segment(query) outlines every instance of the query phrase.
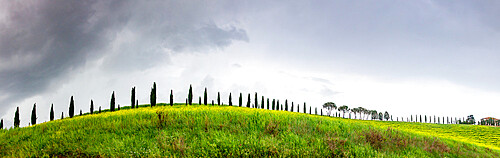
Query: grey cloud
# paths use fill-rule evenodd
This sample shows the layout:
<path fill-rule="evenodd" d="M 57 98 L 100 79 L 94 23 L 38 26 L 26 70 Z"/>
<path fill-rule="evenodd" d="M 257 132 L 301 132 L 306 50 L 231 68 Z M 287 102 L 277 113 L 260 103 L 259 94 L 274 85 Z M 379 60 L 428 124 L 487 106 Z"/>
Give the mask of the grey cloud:
<path fill-rule="evenodd" d="M 231 66 L 235 68 L 241 68 L 243 66 L 241 65 L 236 63 L 231 65 Z"/>
<path fill-rule="evenodd" d="M 311 77 L 308 79 L 314 80 L 312 81 L 320 82 L 326 84 L 332 84 L 331 81 L 323 78 L 315 77 Z"/>
<path fill-rule="evenodd" d="M 320 95 L 321 93 L 324 97 L 328 97 L 333 98 L 334 95 L 341 93 L 341 92 L 334 91 L 329 88 L 325 86 L 324 86 L 322 90 L 321 88 Z"/>
<path fill-rule="evenodd" d="M 248 41 L 246 31 L 231 25 L 215 23 L 212 11 L 205 6 L 202 1 L 185 2 L 181 1 L 151 1 L 147 3 L 132 3 L 128 1 L 59 1 L 35 1 L 31 2 L 1 1 L 2 5 L 7 8 L 6 17 L 0 26 L 0 99 L 4 106 L 0 106 L 0 111 L 5 111 L 9 105 L 21 100 L 47 91 L 49 87 L 53 90 L 58 88 L 64 82 L 59 80 L 55 85 L 55 81 L 74 72 L 85 64 L 98 59 L 103 59 L 103 67 L 111 72 L 121 70 L 132 69 L 138 70 L 154 66 L 154 62 L 163 62 L 168 59 L 169 53 L 193 51 L 200 51 L 204 49 L 220 49 L 230 45 L 233 40 Z M 127 33 L 133 37 L 121 36 Z"/>

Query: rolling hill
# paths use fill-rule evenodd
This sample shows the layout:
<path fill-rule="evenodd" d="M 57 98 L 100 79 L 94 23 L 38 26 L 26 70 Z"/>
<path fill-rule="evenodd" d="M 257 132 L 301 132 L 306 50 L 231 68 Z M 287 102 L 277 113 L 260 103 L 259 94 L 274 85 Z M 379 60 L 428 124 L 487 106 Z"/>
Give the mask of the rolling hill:
<path fill-rule="evenodd" d="M 7 157 L 157 157 L 261 157 L 265 156 L 280 157 L 500 157 L 499 129 L 492 127 L 457 125 L 445 125 L 384 121 L 355 120 L 322 116 L 293 112 L 225 106 L 186 105 L 178 104 L 170 107 L 160 103 L 159 106 L 151 107 L 142 104 L 140 108 L 131 109 L 127 107 L 115 112 L 104 111 L 97 114 L 79 116 L 52 121 L 31 126 L 0 131 L 0 157 Z"/>

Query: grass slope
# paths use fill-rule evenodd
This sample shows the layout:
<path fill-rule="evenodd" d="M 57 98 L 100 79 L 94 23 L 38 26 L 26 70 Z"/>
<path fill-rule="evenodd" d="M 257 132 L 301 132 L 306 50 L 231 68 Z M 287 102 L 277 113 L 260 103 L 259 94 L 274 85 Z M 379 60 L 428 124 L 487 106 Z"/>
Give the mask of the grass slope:
<path fill-rule="evenodd" d="M 224 106 L 176 106 L 143 107 L 136 109 L 124 109 L 114 112 L 103 112 L 99 114 L 79 116 L 69 119 L 57 120 L 28 127 L 0 131 L 0 157 L 32 157 L 53 156 L 112 157 L 172 156 L 203 157 L 259 157 L 263 156 L 310 157 L 493 157 L 500 157 L 498 142 L 483 141 L 482 137 L 477 134 L 470 137 L 461 133 L 453 134 L 456 129 L 463 131 L 472 131 L 480 127 L 472 126 L 446 125 L 436 125 L 411 123 L 352 120 L 339 118 L 333 118 L 299 113 Z M 485 134 L 496 129 L 475 132 Z M 481 139 L 471 143 L 465 143 L 477 138 Z M 433 128 L 448 129 L 450 130 L 437 130 Z M 494 134 L 500 133 L 496 130 Z"/>

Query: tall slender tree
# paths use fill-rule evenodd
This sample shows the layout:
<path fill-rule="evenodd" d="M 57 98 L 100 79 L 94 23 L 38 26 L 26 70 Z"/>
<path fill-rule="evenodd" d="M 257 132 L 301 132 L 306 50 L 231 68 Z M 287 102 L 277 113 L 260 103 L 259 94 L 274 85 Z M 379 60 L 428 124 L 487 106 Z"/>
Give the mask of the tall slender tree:
<path fill-rule="evenodd" d="M 288 102 L 286 98 L 285 103 L 285 109 L 283 110 L 288 111 Z"/>
<path fill-rule="evenodd" d="M 134 108 L 135 106 L 135 87 L 133 87 L 131 91 L 131 108 Z"/>
<path fill-rule="evenodd" d="M 64 117 L 63 111 L 61 114 L 61 119 L 65 118 Z"/>
<path fill-rule="evenodd" d="M 82 110 L 80 108 L 80 117 L 82 114 Z"/>
<path fill-rule="evenodd" d="M 69 108 L 69 115 L 71 119 L 74 115 L 74 101 L 73 96 L 71 96 Z"/>
<path fill-rule="evenodd" d="M 0 130 L 4 129 L 3 128 L 3 119 L 1 119 L 0 124 Z"/>
<path fill-rule="evenodd" d="M 170 97 L 170 106 L 173 106 L 173 90 L 171 90 Z"/>
<path fill-rule="evenodd" d="M 135 106 L 136 104 L 136 108 L 138 108 L 139 107 L 138 100 L 137 98 L 136 102 Z"/>
<path fill-rule="evenodd" d="M 99 106 L 98 112 L 101 113 L 101 106 Z"/>
<path fill-rule="evenodd" d="M 156 98 L 157 100 L 156 92 L 156 82 L 154 82 L 153 87 L 151 90 L 150 99 L 150 105 L 151 107 L 156 106 Z"/>
<path fill-rule="evenodd" d="M 114 90 L 111 97 L 110 106 L 110 111 L 115 111 L 115 99 Z"/>
<path fill-rule="evenodd" d="M 310 106 L 309 114 L 312 114 L 312 107 Z"/>
<path fill-rule="evenodd" d="M 217 99 L 217 103 L 220 107 L 221 103 L 220 96 L 220 92 L 218 92 Z"/>
<path fill-rule="evenodd" d="M 270 101 L 268 97 L 267 100 L 267 109 L 270 110 Z"/>
<path fill-rule="evenodd" d="M 303 113 L 306 113 L 306 104 L 305 102 L 303 108 L 304 106 L 303 110 Z"/>
<path fill-rule="evenodd" d="M 291 108 L 290 109 L 292 113 L 294 109 L 294 103 L 292 101 L 291 106 Z"/>
<path fill-rule="evenodd" d="M 259 108 L 258 100 L 258 96 L 256 91 L 255 94 L 255 101 L 254 99 L 255 104 L 255 108 Z"/>
<path fill-rule="evenodd" d="M 36 123 L 37 116 L 36 115 L 36 103 L 35 103 L 32 110 L 31 119 L 31 125 L 35 125 Z"/>
<path fill-rule="evenodd" d="M 279 100 L 277 100 L 277 105 L 276 103 L 277 107 L 277 110 L 280 110 L 280 107 Z"/>
<path fill-rule="evenodd" d="M 261 103 L 261 109 L 264 109 L 265 106 L 264 101 L 264 96 L 262 96 Z"/>
<path fill-rule="evenodd" d="M 19 127 L 20 123 L 19 111 L 19 107 L 17 107 L 14 118 L 14 125 L 15 129 L 17 127 Z"/>
<path fill-rule="evenodd" d="M 207 93 L 207 89 L 205 86 L 204 95 L 204 105 L 207 105 L 208 97 Z"/>
<path fill-rule="evenodd" d="M 90 114 L 93 114 L 94 109 L 93 100 L 91 100 L 90 107 Z"/>
<path fill-rule="evenodd" d="M 230 92 L 229 99 L 229 106 L 232 106 L 232 97 Z"/>
<path fill-rule="evenodd" d="M 118 106 L 117 110 L 120 110 L 120 104 L 118 104 Z"/>
<path fill-rule="evenodd" d="M 192 90 L 192 86 L 191 84 L 189 88 L 188 99 L 188 104 L 191 105 L 192 105 L 193 94 Z"/>
<path fill-rule="evenodd" d="M 240 91 L 239 100 L 239 107 L 242 107 L 242 93 Z"/>
<path fill-rule="evenodd" d="M 201 99 L 201 95 L 199 98 L 199 105 L 202 105 Z"/>
<path fill-rule="evenodd" d="M 50 116 L 50 121 L 53 121 L 54 119 L 54 113 L 53 104 L 51 105 Z"/>
<path fill-rule="evenodd" d="M 250 98 L 251 100 L 250 96 L 250 92 L 248 95 L 247 103 L 247 107 L 250 108 Z"/>

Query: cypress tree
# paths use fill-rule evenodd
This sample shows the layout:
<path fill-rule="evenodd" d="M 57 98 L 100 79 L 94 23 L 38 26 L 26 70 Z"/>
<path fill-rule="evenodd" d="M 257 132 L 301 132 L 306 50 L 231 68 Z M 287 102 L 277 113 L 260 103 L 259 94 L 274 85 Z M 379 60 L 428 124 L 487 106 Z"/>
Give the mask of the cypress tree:
<path fill-rule="evenodd" d="M 239 107 L 242 107 L 242 93 L 240 91 L 239 100 Z"/>
<path fill-rule="evenodd" d="M 71 96 L 69 110 L 69 115 L 71 119 L 74 115 L 74 103 L 73 96 Z"/>
<path fill-rule="evenodd" d="M 192 105 L 193 94 L 192 91 L 192 86 L 190 85 L 188 96 L 188 101 L 189 105 Z"/>
<path fill-rule="evenodd" d="M 264 109 L 265 106 L 264 101 L 264 96 L 262 96 L 261 103 L 261 109 Z"/>
<path fill-rule="evenodd" d="M 309 114 L 312 114 L 312 107 L 310 107 Z"/>
<path fill-rule="evenodd" d="M 280 110 L 280 104 L 280 100 L 276 100 L 276 107 L 277 105 L 276 109 L 279 110 Z M 281 109 L 282 110 L 283 110 L 283 106 Z"/>
<path fill-rule="evenodd" d="M 120 104 L 118 104 L 118 109 L 116 110 L 120 110 Z"/>
<path fill-rule="evenodd" d="M 199 105 L 202 105 L 201 100 L 201 95 L 199 98 Z"/>
<path fill-rule="evenodd" d="M 259 108 L 258 101 L 258 96 L 256 91 L 255 93 L 255 108 Z"/>
<path fill-rule="evenodd" d="M 218 92 L 217 99 L 217 103 L 220 107 L 221 104 L 220 99 L 220 92 Z"/>
<path fill-rule="evenodd" d="M 321 116 L 323 116 L 323 112 L 321 108 L 320 111 L 321 109 Z"/>
<path fill-rule="evenodd" d="M 171 90 L 170 99 L 170 105 L 173 106 L 173 90 Z"/>
<path fill-rule="evenodd" d="M 115 99 L 114 90 L 111 97 L 110 106 L 110 111 L 115 111 Z"/>
<path fill-rule="evenodd" d="M 277 100 L 277 105 L 276 103 L 277 108 L 275 109 L 280 110 L 280 107 L 279 100 Z"/>
<path fill-rule="evenodd" d="M 80 110 L 80 117 L 82 114 L 82 110 Z"/>
<path fill-rule="evenodd" d="M 272 104 L 272 110 L 275 110 L 275 99 L 273 99 Z"/>
<path fill-rule="evenodd" d="M 0 124 L 0 129 L 3 129 L 3 119 L 1 119 Z"/>
<path fill-rule="evenodd" d="M 131 91 L 131 108 L 134 108 L 135 106 L 135 87 L 133 87 Z"/>
<path fill-rule="evenodd" d="M 136 100 L 136 108 L 138 108 L 139 107 L 138 100 Z"/>
<path fill-rule="evenodd" d="M 214 100 L 212 100 L 212 106 L 216 105 L 214 104 Z"/>
<path fill-rule="evenodd" d="M 204 104 L 207 105 L 208 98 L 207 93 L 207 89 L 205 86 L 204 95 Z"/>
<path fill-rule="evenodd" d="M 229 106 L 232 106 L 232 97 L 230 92 L 229 99 Z"/>
<path fill-rule="evenodd" d="M 247 104 L 248 109 L 250 106 L 250 98 L 251 100 L 250 96 L 250 92 L 248 95 Z"/>
<path fill-rule="evenodd" d="M 420 114 L 420 123 L 422 123 L 422 116 Z"/>
<path fill-rule="evenodd" d="M 14 118 L 14 127 L 19 127 L 20 123 L 19 111 L 19 107 L 17 107 Z"/>
<path fill-rule="evenodd" d="M 54 113 L 53 104 L 51 105 L 50 116 L 50 121 L 53 121 L 54 119 Z"/>
<path fill-rule="evenodd" d="M 306 113 L 306 104 L 304 102 L 304 106 L 303 113 Z"/>
<path fill-rule="evenodd" d="M 294 109 L 294 103 L 292 102 L 290 110 L 291 110 L 292 113 Z"/>
<path fill-rule="evenodd" d="M 270 110 L 270 101 L 268 97 L 267 100 L 267 109 Z"/>
<path fill-rule="evenodd" d="M 154 82 L 153 87 L 151 90 L 150 99 L 150 103 L 151 107 L 156 106 L 156 82 Z"/>
<path fill-rule="evenodd" d="M 319 114 L 317 112 L 317 107 L 315 107 L 315 115 Z"/>
<path fill-rule="evenodd" d="M 63 113 L 62 111 L 61 118 L 62 120 L 64 117 Z"/>
<path fill-rule="evenodd" d="M 188 99 L 186 97 L 186 101 L 185 105 L 188 105 Z"/>
<path fill-rule="evenodd" d="M 101 106 L 99 106 L 99 108 L 98 112 L 101 113 Z"/>
<path fill-rule="evenodd" d="M 286 98 L 285 103 L 285 111 L 288 111 L 288 103 Z"/>
<path fill-rule="evenodd" d="M 37 120 L 36 113 L 36 103 L 35 103 L 32 110 L 31 119 L 31 125 L 35 125 L 36 123 L 36 118 Z"/>
<path fill-rule="evenodd" d="M 91 100 L 90 109 L 90 114 L 93 114 L 94 109 L 93 100 Z"/>

